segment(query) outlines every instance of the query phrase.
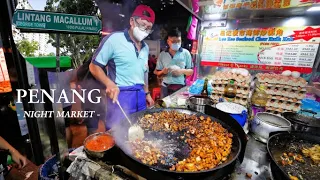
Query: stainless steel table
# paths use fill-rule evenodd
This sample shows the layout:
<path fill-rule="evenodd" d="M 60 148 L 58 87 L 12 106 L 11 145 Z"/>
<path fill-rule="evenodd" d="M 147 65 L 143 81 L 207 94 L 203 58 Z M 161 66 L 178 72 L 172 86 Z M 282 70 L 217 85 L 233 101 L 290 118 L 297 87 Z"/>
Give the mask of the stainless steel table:
<path fill-rule="evenodd" d="M 250 174 L 252 175 L 251 179 L 254 180 L 263 180 L 272 179 L 269 164 L 270 163 L 267 157 L 267 151 L 266 144 L 256 141 L 249 133 L 248 138 L 249 138 L 246 149 L 245 154 L 244 160 L 243 160 L 242 164 L 237 164 L 235 172 L 232 174 L 231 179 L 236 180 L 241 180 L 246 179 L 246 173 Z"/>

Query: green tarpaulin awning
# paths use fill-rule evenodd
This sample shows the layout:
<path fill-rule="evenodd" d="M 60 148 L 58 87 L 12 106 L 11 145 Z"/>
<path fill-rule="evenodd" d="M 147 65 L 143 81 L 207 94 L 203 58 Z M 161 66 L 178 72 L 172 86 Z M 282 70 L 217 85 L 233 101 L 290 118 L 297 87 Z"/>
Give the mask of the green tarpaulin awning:
<path fill-rule="evenodd" d="M 54 56 L 44 56 L 40 57 L 26 57 L 25 59 L 31 64 L 37 68 L 56 68 L 56 57 Z M 63 68 L 70 68 L 71 66 L 71 58 L 68 56 L 61 56 L 60 59 L 60 67 Z"/>

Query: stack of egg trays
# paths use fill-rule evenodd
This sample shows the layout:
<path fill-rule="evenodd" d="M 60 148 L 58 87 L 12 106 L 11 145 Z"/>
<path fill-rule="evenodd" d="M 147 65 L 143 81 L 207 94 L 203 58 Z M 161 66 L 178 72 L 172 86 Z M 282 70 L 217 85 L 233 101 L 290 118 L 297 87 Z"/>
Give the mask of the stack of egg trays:
<path fill-rule="evenodd" d="M 277 81 L 265 82 L 261 82 L 261 79 L 258 78 L 256 83 L 258 87 L 262 84 L 264 85 L 266 89 L 265 90 L 268 95 L 268 101 L 266 107 L 267 112 L 270 112 L 276 114 L 280 114 L 283 112 L 297 112 L 300 110 L 301 104 L 301 100 L 305 97 L 306 91 L 305 84 L 301 83 L 294 84 L 284 83 L 283 82 L 279 83 Z"/>
<path fill-rule="evenodd" d="M 245 106 L 247 105 L 249 101 L 250 85 L 250 81 L 246 80 L 241 82 L 240 80 L 235 79 L 235 81 L 234 83 L 237 88 L 237 92 L 236 97 L 233 102 Z M 224 91 L 226 86 L 227 86 L 231 79 L 227 80 L 225 80 L 215 79 L 213 75 L 213 79 L 214 79 L 212 82 L 213 89 L 211 97 L 214 101 L 216 103 L 218 103 L 221 98 L 225 101 L 227 101 L 224 97 Z"/>

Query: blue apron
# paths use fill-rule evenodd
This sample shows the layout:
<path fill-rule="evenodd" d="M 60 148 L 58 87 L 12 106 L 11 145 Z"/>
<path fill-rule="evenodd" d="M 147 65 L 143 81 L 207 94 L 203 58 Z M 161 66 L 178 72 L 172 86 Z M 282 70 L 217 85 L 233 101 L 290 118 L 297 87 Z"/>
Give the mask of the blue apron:
<path fill-rule="evenodd" d="M 127 114 L 127 115 L 140 111 L 144 110 L 147 108 L 145 91 L 144 90 L 143 85 L 133 85 L 135 86 L 131 86 L 119 87 L 120 91 L 118 98 L 119 101 L 122 107 Z M 106 129 L 108 130 L 119 123 L 123 120 L 127 121 L 126 120 L 125 117 L 116 103 L 113 103 L 111 99 L 109 97 L 107 100 L 107 108 L 106 125 Z"/>

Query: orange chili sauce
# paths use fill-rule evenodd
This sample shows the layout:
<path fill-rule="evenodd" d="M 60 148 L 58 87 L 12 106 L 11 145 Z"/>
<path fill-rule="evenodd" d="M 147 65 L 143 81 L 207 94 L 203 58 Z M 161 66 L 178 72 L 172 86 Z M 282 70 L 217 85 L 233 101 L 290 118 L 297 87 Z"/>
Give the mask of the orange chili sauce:
<path fill-rule="evenodd" d="M 94 151 L 103 151 L 109 149 L 113 146 L 114 146 L 115 142 L 113 138 L 111 136 L 107 135 L 99 135 L 101 136 L 93 137 L 95 138 L 89 140 L 86 144 L 86 148 L 89 150 Z"/>

